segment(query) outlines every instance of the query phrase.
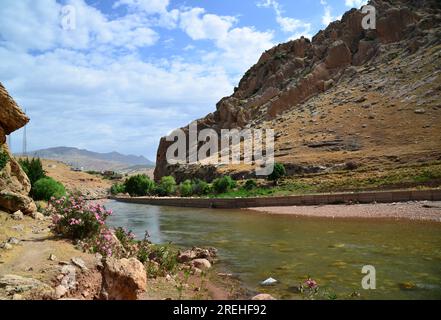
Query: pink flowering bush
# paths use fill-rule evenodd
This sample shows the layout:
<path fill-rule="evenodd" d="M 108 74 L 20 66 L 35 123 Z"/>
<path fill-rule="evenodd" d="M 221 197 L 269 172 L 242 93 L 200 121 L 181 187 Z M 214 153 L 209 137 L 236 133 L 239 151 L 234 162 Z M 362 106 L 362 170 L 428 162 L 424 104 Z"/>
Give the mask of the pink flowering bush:
<path fill-rule="evenodd" d="M 108 216 L 112 214 L 111 210 L 106 210 L 101 204 L 90 204 L 81 196 L 65 196 L 58 199 L 52 198 L 49 202 L 47 213 L 52 214 L 53 228 L 56 233 L 75 240 L 81 240 L 95 237 L 101 234 L 105 228 L 105 222 Z"/>
<path fill-rule="evenodd" d="M 136 240 L 134 233 L 121 227 L 113 229 L 106 225 L 106 220 L 112 213 L 112 211 L 97 203 L 89 203 L 81 196 L 72 195 L 68 197 L 63 197 L 59 199 L 51 198 L 45 214 L 52 216 L 53 227 L 53 231 L 58 234 L 76 241 L 76 242 L 83 250 L 94 253 L 99 253 L 105 257 L 128 258 L 135 257 L 148 267 L 155 266 L 155 274 L 166 274 L 176 269 L 177 261 L 178 251 L 169 245 L 164 246 L 154 245 L 149 241 L 147 232 L 144 239 L 140 241 Z"/>

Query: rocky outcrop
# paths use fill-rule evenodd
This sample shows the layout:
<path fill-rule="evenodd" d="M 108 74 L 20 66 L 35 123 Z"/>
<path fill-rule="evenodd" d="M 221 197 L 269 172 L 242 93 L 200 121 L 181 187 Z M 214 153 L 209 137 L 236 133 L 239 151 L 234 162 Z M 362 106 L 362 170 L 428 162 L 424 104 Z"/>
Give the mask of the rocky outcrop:
<path fill-rule="evenodd" d="M 51 296 L 53 291 L 52 288 L 38 280 L 31 278 L 21 277 L 23 276 L 8 274 L 10 275 L 5 275 L 0 278 L 0 290 L 5 290 L 7 294 L 12 296 L 16 294 L 25 295 L 32 294 L 36 296 Z"/>
<path fill-rule="evenodd" d="M 1 83 L 0 84 L 0 145 L 6 141 L 5 136 L 24 126 L 29 120 L 29 119 L 20 109 Z"/>
<path fill-rule="evenodd" d="M 14 101 L 0 82 L 0 157 L 4 160 L 0 162 L 0 208 L 8 211 L 12 213 L 20 210 L 25 214 L 33 214 L 37 209 L 35 203 L 28 196 L 31 186 L 28 178 L 12 155 L 6 143 L 6 136 L 25 125 L 29 119 L 20 109 Z"/>
<path fill-rule="evenodd" d="M 198 120 L 198 129 L 211 128 L 215 130 L 262 126 L 266 123 L 274 124 L 285 113 L 296 109 L 305 110 L 305 104 L 312 99 L 340 85 L 343 79 L 351 78 L 350 85 L 355 86 L 358 75 L 354 68 L 360 66 L 368 66 L 383 61 L 388 55 L 388 50 L 395 44 L 411 53 L 415 52 L 422 47 L 433 47 L 440 43 L 439 30 L 441 15 L 439 0 L 401 0 L 392 2 L 383 0 L 373 0 L 368 3 L 375 7 L 377 15 L 376 30 L 364 30 L 362 26 L 364 15 L 360 10 L 353 9 L 345 13 L 340 20 L 332 23 L 325 29 L 317 33 L 311 40 L 303 38 L 279 45 L 263 53 L 258 62 L 248 70 L 231 96 L 220 99 L 215 111 L 204 118 Z M 169 143 L 163 138 L 158 149 L 155 173 L 155 180 L 167 174 L 173 174 L 180 169 L 168 166 L 165 157 Z M 349 94 L 355 94 L 355 90 L 350 90 Z"/>
<path fill-rule="evenodd" d="M 136 300 L 139 294 L 146 290 L 147 282 L 146 270 L 141 262 L 134 258 L 124 259 L 107 258 L 104 262 L 104 267 L 102 273 L 103 279 L 101 297 L 106 300 Z"/>

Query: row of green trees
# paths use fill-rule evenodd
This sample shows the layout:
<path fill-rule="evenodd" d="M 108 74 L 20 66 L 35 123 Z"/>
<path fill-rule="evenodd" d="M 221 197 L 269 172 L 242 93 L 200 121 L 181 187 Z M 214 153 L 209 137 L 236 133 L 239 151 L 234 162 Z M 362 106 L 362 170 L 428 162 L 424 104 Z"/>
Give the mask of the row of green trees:
<path fill-rule="evenodd" d="M 29 158 L 18 159 L 23 170 L 29 178 L 31 185 L 31 189 L 30 196 L 35 200 L 42 200 L 49 201 L 51 197 L 59 198 L 67 194 L 63 184 L 50 177 L 46 176 L 46 172 L 44 171 L 42 163 L 39 158 L 27 159 Z"/>
<path fill-rule="evenodd" d="M 149 195 L 164 196 L 169 196 L 178 195 L 184 197 L 197 196 L 201 196 L 213 194 L 221 194 L 229 192 L 237 187 L 236 181 L 229 176 L 225 176 L 214 180 L 211 184 L 199 179 L 187 180 L 178 185 L 172 176 L 164 176 L 159 183 L 156 183 L 147 176 L 141 174 L 135 175 L 129 178 L 123 183 L 114 184 L 111 188 L 111 193 L 114 195 L 122 193 L 127 193 L 133 196 L 145 196 Z M 286 175 L 285 167 L 281 164 L 275 164 L 273 173 L 267 178 L 276 184 L 279 179 Z M 243 188 L 249 191 L 257 187 L 257 182 L 252 179 L 245 181 Z"/>

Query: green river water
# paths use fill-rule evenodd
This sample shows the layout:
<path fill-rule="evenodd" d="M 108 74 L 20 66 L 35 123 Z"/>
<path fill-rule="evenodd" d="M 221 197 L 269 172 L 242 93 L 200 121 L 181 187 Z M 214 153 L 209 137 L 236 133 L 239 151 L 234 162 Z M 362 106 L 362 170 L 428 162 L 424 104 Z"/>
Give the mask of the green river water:
<path fill-rule="evenodd" d="M 217 266 L 219 271 L 231 272 L 243 282 L 244 286 L 253 291 L 270 293 L 279 299 L 298 299 L 302 297 L 292 289 L 310 276 L 318 282 L 322 290 L 335 294 L 338 299 L 348 299 L 353 292 L 359 292 L 359 299 L 441 299 L 441 223 L 360 219 L 342 220 L 307 218 L 258 214 L 243 210 L 222 210 L 175 208 L 122 203 L 111 201 L 106 203 L 107 208 L 113 209 L 114 213 L 108 221 L 111 226 L 123 226 L 131 230 L 141 239 L 148 230 L 153 243 L 164 243 L 171 242 L 182 248 L 197 246 L 218 248 L 221 261 Z M 376 269 L 376 290 L 362 290 L 361 281 L 364 275 L 360 271 L 364 265 L 373 265 Z M 276 285 L 269 287 L 260 287 L 260 282 L 270 277 L 280 281 Z"/>

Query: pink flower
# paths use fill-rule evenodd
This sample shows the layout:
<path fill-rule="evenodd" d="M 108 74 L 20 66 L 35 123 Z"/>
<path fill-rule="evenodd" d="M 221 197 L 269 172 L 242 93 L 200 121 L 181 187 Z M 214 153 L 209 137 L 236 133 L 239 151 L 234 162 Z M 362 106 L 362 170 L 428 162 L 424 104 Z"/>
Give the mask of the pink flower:
<path fill-rule="evenodd" d="M 314 289 L 318 286 L 316 281 L 310 278 L 306 280 L 305 283 L 310 289 Z"/>

